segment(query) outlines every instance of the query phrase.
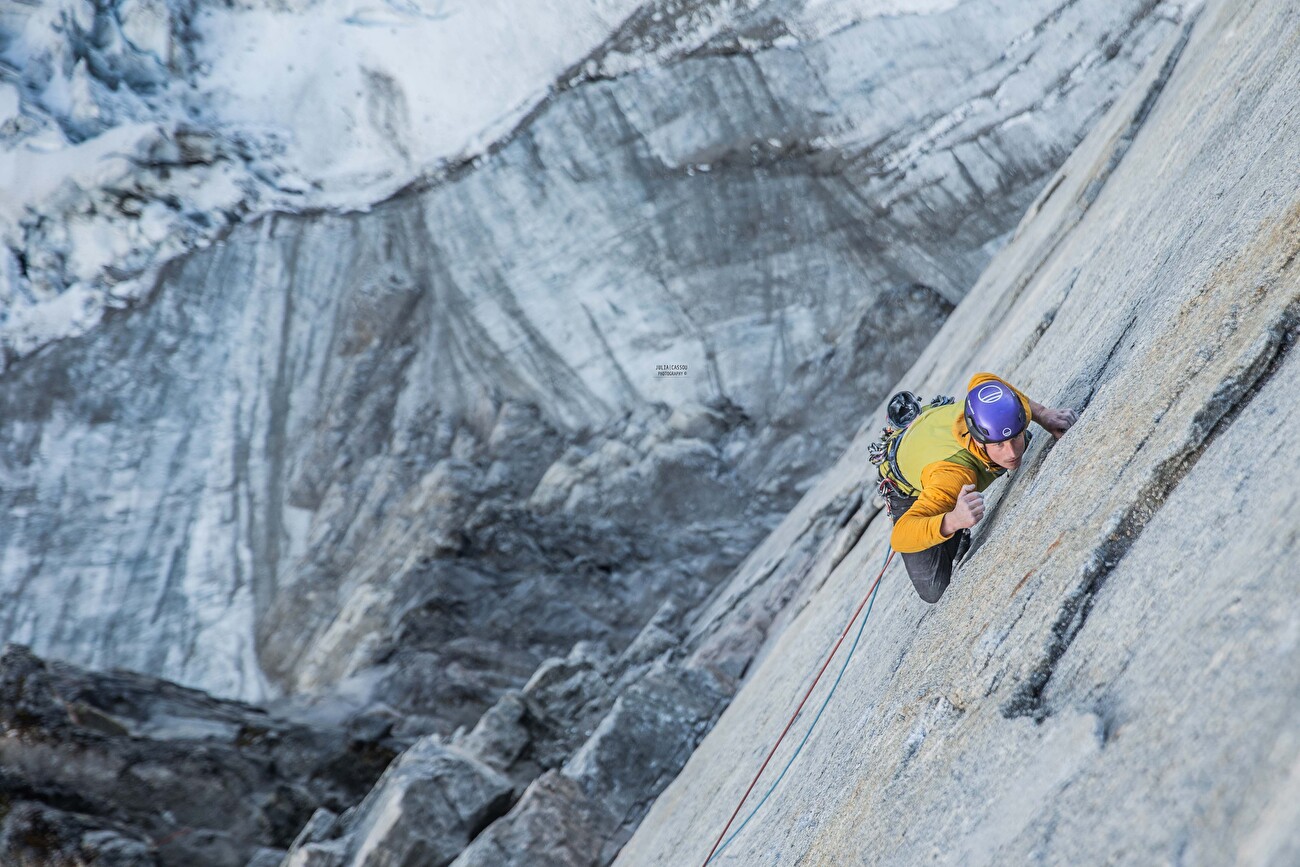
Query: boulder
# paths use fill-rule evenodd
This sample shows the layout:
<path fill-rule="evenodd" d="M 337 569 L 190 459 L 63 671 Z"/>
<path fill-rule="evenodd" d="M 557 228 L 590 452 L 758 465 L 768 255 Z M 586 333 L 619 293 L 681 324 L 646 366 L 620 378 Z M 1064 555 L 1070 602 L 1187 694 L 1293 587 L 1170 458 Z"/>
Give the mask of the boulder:
<path fill-rule="evenodd" d="M 481 830 L 506 811 L 512 799 L 510 781 L 483 763 L 428 736 L 409 748 L 383 775 L 368 796 L 344 819 L 336 841 L 322 844 L 314 840 L 290 850 L 285 863 L 304 866 L 328 860 L 331 854 L 341 852 L 345 863 L 354 867 L 443 867 L 451 862 Z"/>

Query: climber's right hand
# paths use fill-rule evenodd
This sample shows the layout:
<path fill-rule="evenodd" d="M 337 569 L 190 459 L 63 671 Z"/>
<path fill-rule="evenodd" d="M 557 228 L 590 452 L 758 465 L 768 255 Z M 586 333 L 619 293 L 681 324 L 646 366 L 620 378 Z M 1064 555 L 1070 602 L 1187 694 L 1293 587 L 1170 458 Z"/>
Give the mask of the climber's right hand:
<path fill-rule="evenodd" d="M 976 490 L 974 484 L 967 484 L 962 487 L 953 510 L 945 515 L 941 531 L 945 535 L 950 535 L 958 530 L 972 527 L 984 518 L 984 495 Z"/>

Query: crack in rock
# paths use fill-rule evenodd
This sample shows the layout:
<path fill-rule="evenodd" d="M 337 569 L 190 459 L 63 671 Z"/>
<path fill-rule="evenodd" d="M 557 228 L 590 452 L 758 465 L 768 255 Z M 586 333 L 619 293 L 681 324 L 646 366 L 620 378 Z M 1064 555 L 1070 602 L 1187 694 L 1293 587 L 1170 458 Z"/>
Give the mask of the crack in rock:
<path fill-rule="evenodd" d="M 1030 717 L 1040 723 L 1052 714 L 1043 697 L 1057 665 L 1087 621 L 1098 593 L 1157 513 L 1220 433 L 1227 429 L 1271 379 L 1294 344 L 1300 327 L 1300 304 L 1293 304 L 1268 331 L 1254 360 L 1243 372 L 1223 382 L 1192 421 L 1190 441 L 1161 463 L 1124 513 L 1114 520 L 1106 539 L 1097 547 L 1083 571 L 1079 584 L 1067 595 L 1052 626 L 1042 658 L 1001 708 L 1004 718 Z"/>

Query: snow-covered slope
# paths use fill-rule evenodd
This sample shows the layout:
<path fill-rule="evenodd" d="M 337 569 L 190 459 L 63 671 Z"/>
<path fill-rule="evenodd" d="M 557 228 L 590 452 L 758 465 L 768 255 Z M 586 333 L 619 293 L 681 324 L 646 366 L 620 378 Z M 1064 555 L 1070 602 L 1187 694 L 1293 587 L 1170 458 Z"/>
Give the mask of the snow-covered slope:
<path fill-rule="evenodd" d="M 96 325 L 105 310 L 121 308 L 146 294 L 169 258 L 209 245 L 253 214 L 274 210 L 365 209 L 418 178 L 433 176 L 486 150 L 550 93 L 558 76 L 605 40 L 637 5 L 633 0 L 548 0 L 519 4 L 454 0 L 309 0 L 294 2 L 214 4 L 191 0 L 24 0 L 0 9 L 0 239 L 6 247 L 0 275 L 0 344 L 9 360 Z"/>
<path fill-rule="evenodd" d="M 252 8 L 205 7 L 192 20 L 197 71 L 193 101 L 201 118 L 219 128 L 261 132 L 283 142 L 276 161 L 297 174 L 302 207 L 365 208 L 424 173 L 479 155 L 508 132 L 548 93 L 553 81 L 608 37 L 639 4 L 636 0 L 476 0 L 323 0 Z M 284 190 L 291 181 L 281 177 L 278 186 Z"/>
<path fill-rule="evenodd" d="M 1217 1 L 1207 7 L 1070 159 L 901 385 L 923 392 L 956 392 L 975 370 L 999 370 L 1042 403 L 1079 408 L 1082 421 L 1056 444 L 1040 433 L 1023 468 L 998 486 L 970 553 L 938 606 L 918 601 L 899 562 L 891 564 L 857 655 L 807 746 L 775 792 L 714 864 L 1295 864 L 1300 856 L 1296 792 L 1300 754 L 1300 614 L 1294 599 L 1300 504 L 1289 458 L 1296 446 L 1300 357 L 1300 187 L 1295 170 L 1300 140 L 1300 12 L 1290 3 Z M 701 864 L 815 670 L 879 569 L 888 545 L 889 521 L 868 501 L 844 529 L 815 520 L 871 480 L 866 454 L 873 424 L 753 556 L 696 629 L 694 664 L 706 668 L 755 662 L 741 691 L 615 862 L 620 865 Z M 775 757 L 733 830 L 768 789 L 808 726 L 806 715 Z M 778 620 L 762 646 L 746 639 L 763 613 Z M 829 678 L 810 701 L 818 707 Z"/>

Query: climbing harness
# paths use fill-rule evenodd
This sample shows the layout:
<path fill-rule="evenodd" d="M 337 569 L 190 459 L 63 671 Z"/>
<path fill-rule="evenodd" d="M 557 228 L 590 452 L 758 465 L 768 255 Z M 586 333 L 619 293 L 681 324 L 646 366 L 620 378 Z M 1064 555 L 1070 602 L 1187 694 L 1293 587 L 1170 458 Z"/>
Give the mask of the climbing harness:
<path fill-rule="evenodd" d="M 719 835 L 702 866 L 706 867 L 718 855 L 740 834 L 773 793 L 803 749 L 835 692 L 859 643 L 871 611 L 879 584 L 894 555 L 891 548 L 886 558 L 880 572 L 823 663 L 816 676 Z M 757 804 L 732 835 L 723 842 L 724 838 L 773 756 L 802 710 L 805 704 L 864 607 L 866 611 L 854 640 L 836 679 L 813 719 L 808 730 L 781 772 Z"/>

